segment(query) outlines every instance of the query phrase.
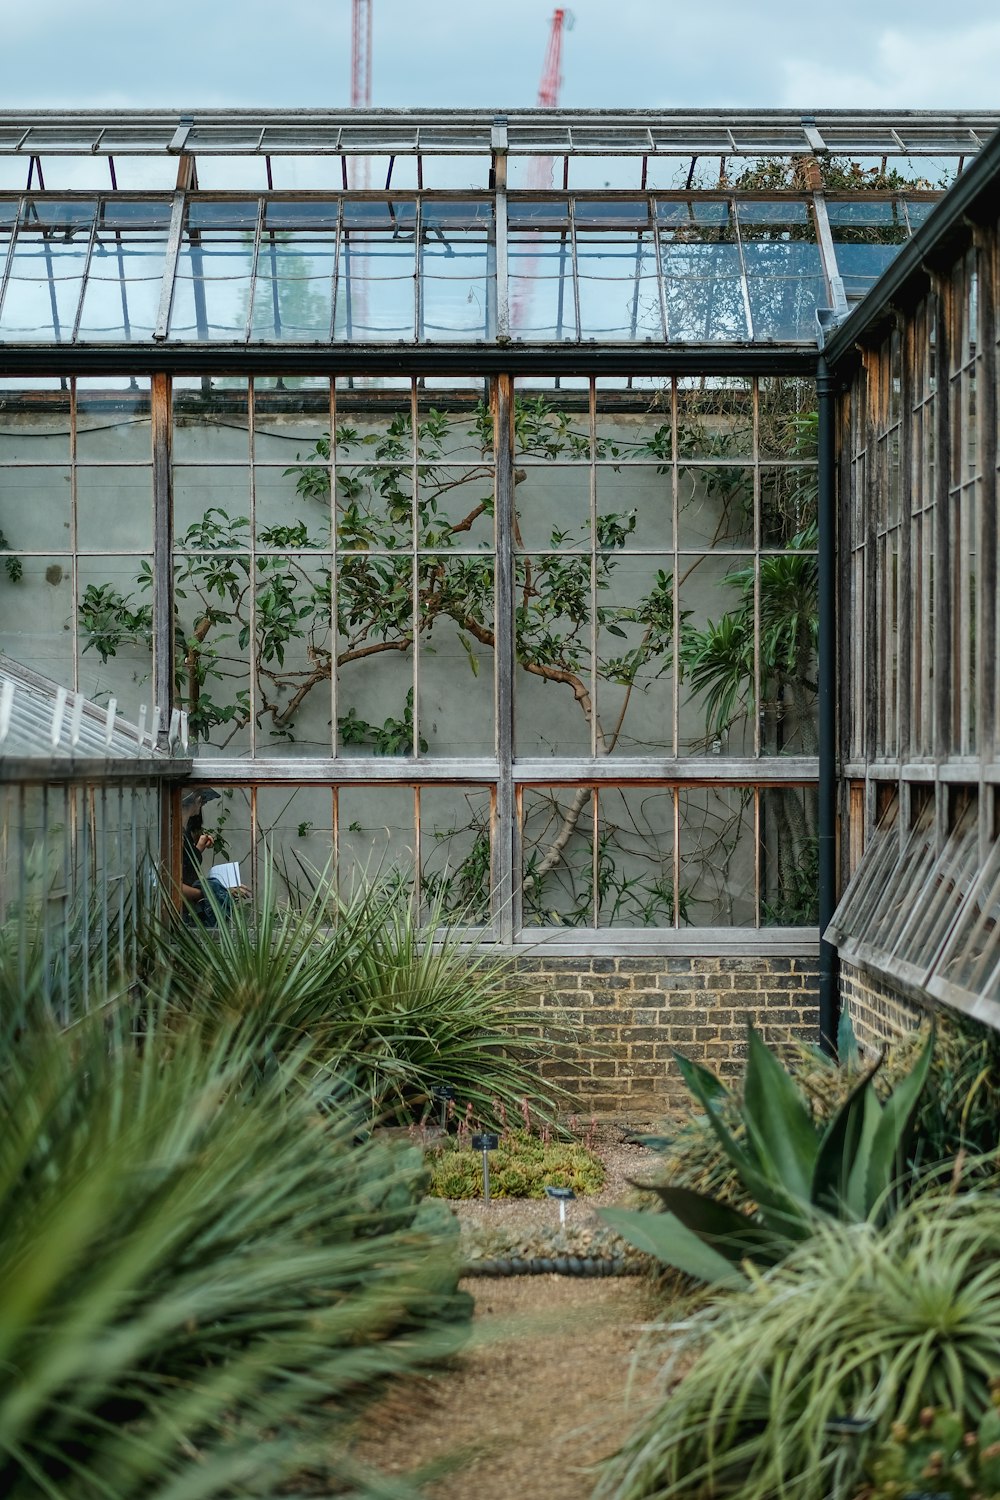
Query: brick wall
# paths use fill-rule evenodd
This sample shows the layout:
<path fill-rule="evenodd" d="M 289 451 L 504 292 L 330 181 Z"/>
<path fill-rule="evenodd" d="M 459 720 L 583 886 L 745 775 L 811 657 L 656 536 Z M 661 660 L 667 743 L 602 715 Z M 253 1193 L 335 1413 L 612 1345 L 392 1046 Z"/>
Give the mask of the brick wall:
<path fill-rule="evenodd" d="M 816 1039 L 818 1028 L 818 960 L 811 957 L 550 957 L 538 954 L 517 961 L 518 977 L 538 1007 L 541 1026 L 554 1040 L 553 1058 L 542 1066 L 544 1075 L 569 1090 L 582 1113 L 638 1123 L 653 1121 L 688 1096 L 672 1056 L 674 1048 L 706 1064 L 723 1078 L 741 1075 L 746 1048 L 746 1021 L 750 1019 L 769 1043 L 778 1045 L 794 1038 Z"/>
<path fill-rule="evenodd" d="M 863 1051 L 876 1052 L 881 1044 L 916 1028 L 925 1017 L 925 1012 L 915 999 L 908 997 L 888 980 L 869 970 L 844 962 L 840 969 L 841 1004 L 849 1013 L 858 1042 Z"/>

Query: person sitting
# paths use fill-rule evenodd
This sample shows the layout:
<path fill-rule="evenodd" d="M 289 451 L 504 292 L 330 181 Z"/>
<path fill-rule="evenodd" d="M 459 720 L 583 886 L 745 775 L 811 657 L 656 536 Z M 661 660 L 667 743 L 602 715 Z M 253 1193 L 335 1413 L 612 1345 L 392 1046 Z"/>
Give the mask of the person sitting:
<path fill-rule="evenodd" d="M 210 787 L 196 787 L 184 793 L 181 804 L 183 825 L 181 891 L 186 907 L 186 918 L 198 920 L 207 927 L 215 927 L 220 916 L 226 917 L 232 909 L 233 892 L 209 872 L 206 877 L 202 872 L 203 854 L 214 847 L 214 836 L 203 827 L 203 808 L 206 803 L 219 799 L 220 794 Z"/>

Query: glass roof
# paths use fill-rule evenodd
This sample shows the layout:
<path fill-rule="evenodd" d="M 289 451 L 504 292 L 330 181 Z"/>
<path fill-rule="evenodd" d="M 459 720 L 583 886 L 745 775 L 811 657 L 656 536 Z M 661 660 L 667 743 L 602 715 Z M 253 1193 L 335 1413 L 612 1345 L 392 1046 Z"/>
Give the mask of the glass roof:
<path fill-rule="evenodd" d="M 716 193 L 711 195 L 530 193 L 446 195 L 425 193 L 314 196 L 177 194 L 157 197 L 27 194 L 0 198 L 0 345 L 270 344 L 307 346 L 348 343 L 554 342 L 740 344 L 808 344 L 816 341 L 816 308 L 829 307 L 839 277 L 848 297 L 864 293 L 919 224 L 935 195 L 889 194 L 829 200 L 820 195 Z"/>
<path fill-rule="evenodd" d="M 0 346 L 173 347 L 270 345 L 311 350 L 331 345 L 577 344 L 774 345 L 802 348 L 816 342 L 819 308 L 842 315 L 879 277 L 946 187 L 1000 123 L 992 112 L 836 111 L 526 111 L 498 115 L 485 111 L 0 113 Z"/>

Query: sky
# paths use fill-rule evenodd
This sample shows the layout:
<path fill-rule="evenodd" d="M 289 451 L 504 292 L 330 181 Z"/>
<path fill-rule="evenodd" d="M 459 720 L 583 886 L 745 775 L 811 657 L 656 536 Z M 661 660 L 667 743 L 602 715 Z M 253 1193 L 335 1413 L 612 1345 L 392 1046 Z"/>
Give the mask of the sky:
<path fill-rule="evenodd" d="M 787 107 L 997 108 L 1000 104 L 1000 13 L 995 0 L 965 0 L 956 12 L 939 0 L 844 0 L 813 6 L 774 0 L 574 0 L 574 28 L 565 36 L 561 104 L 568 108 Z M 351 0 L 173 0 L 158 5 L 127 0 L 0 0 L 4 44 L 0 56 L 0 108 L 128 108 L 267 107 L 342 108 L 350 103 Z M 373 105 L 381 107 L 519 108 L 535 105 L 553 7 L 548 0 L 373 0 Z"/>

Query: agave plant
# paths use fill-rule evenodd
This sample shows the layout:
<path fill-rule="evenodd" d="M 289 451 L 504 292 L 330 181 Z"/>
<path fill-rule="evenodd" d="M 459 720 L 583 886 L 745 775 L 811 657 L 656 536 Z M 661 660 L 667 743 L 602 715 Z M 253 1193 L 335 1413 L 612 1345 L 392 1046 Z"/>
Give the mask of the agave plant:
<path fill-rule="evenodd" d="M 865 1072 L 823 1129 L 819 1127 L 794 1079 L 751 1027 L 742 1102 L 737 1106 L 723 1084 L 707 1068 L 677 1055 L 682 1075 L 703 1109 L 724 1153 L 757 1210 L 746 1213 L 710 1195 L 667 1183 L 654 1187 L 667 1211 L 657 1216 L 619 1209 L 602 1211 L 611 1226 L 637 1246 L 700 1281 L 734 1285 L 745 1279 L 740 1267 L 745 1259 L 771 1266 L 813 1232 L 818 1213 L 851 1220 L 884 1219 L 894 1210 L 907 1164 L 911 1128 L 932 1060 L 933 1034 L 929 1035 L 910 1073 L 902 1078 L 886 1101 L 880 1101 L 873 1080 L 882 1059 Z M 743 1128 L 738 1134 L 727 1122 L 726 1114 L 737 1114 Z"/>
<path fill-rule="evenodd" d="M 597 1500 L 708 1500 L 846 1500 L 859 1493 L 868 1456 L 880 1453 L 898 1424 L 913 1425 L 925 1408 L 942 1407 L 973 1428 L 991 1408 L 1000 1344 L 1000 1197 L 994 1187 L 953 1196 L 939 1186 L 918 1194 L 888 1225 L 818 1220 L 810 1240 L 796 1247 L 783 1263 L 710 1302 L 678 1327 L 665 1326 L 670 1352 L 661 1375 L 671 1394 L 643 1421 L 608 1467 L 596 1489 Z"/>
<path fill-rule="evenodd" d="M 469 1300 L 458 1291 L 453 1227 L 438 1206 L 417 1207 L 427 1181 L 419 1152 L 356 1139 L 356 1119 L 332 1103 L 305 1048 L 280 1060 L 268 1076 L 247 1088 L 247 1032 L 238 1025 L 221 1026 L 210 1040 L 200 1027 L 166 1026 L 152 1013 L 135 1039 L 119 1012 L 66 1031 L 22 1036 L 0 1071 L 0 1489 L 15 1500 L 97 1500 L 185 1500 L 218 1495 L 272 1495 L 302 1466 L 337 1463 L 337 1432 L 345 1414 L 380 1377 L 455 1347 Z"/>

